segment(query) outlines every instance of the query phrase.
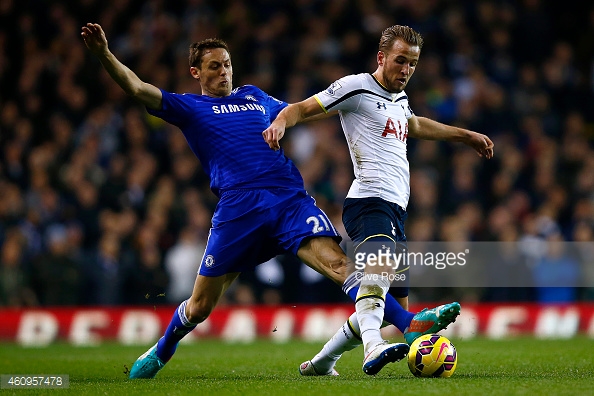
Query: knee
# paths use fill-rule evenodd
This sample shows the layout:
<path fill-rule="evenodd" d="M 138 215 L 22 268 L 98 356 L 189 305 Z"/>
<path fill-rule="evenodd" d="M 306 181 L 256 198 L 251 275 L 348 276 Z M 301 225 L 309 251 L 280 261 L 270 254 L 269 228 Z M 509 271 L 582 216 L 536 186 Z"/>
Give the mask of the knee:
<path fill-rule="evenodd" d="M 196 324 L 201 323 L 206 320 L 214 308 L 214 304 L 211 304 L 207 301 L 203 299 L 198 299 L 194 300 L 189 298 L 186 308 L 186 316 L 188 320 L 192 323 Z"/>
<path fill-rule="evenodd" d="M 340 285 L 344 282 L 348 273 L 349 261 L 346 255 L 334 239 L 327 237 L 321 237 L 319 238 L 312 238 L 306 241 L 297 253 L 298 257 L 312 268 Z"/>
<path fill-rule="evenodd" d="M 328 259 L 326 264 L 329 269 L 329 277 L 337 283 L 342 284 L 345 280 L 348 273 L 349 262 L 347 257 L 342 254 L 338 254 Z"/>

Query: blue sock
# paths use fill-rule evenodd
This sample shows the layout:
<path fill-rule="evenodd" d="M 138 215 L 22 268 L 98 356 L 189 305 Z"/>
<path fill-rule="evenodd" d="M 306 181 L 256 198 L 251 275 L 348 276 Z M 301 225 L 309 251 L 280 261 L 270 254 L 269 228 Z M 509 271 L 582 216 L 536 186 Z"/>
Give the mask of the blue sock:
<path fill-rule="evenodd" d="M 185 308 L 188 300 L 182 302 L 173 315 L 170 323 L 167 328 L 163 337 L 158 341 L 157 352 L 157 356 L 164 362 L 169 361 L 175 352 L 178 344 L 181 339 L 195 328 L 198 325 L 189 322 L 185 314 Z"/>
<path fill-rule="evenodd" d="M 403 333 L 410 324 L 414 315 L 414 314 L 404 309 L 396 300 L 393 296 L 388 293 L 385 298 L 384 320 L 394 325 Z M 356 301 L 356 297 L 360 286 L 357 285 L 348 290 L 347 295 L 354 301 Z"/>

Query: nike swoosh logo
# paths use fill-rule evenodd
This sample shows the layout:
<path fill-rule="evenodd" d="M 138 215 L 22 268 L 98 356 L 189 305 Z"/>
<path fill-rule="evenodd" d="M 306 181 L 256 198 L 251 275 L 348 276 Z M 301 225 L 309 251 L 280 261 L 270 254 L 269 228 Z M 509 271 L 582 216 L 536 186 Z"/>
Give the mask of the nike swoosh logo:
<path fill-rule="evenodd" d="M 441 344 L 440 350 L 438 355 L 436 359 L 438 362 L 439 360 L 439 358 L 443 351 L 443 350 L 448 348 L 447 344 L 445 342 Z"/>

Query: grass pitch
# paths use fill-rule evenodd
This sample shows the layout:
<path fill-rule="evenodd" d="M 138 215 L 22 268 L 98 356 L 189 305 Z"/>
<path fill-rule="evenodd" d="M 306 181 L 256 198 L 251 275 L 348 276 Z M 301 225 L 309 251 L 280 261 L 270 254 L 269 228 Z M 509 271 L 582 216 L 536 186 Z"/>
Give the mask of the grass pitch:
<path fill-rule="evenodd" d="M 508 340 L 452 340 L 457 349 L 459 357 L 456 371 L 451 378 L 422 379 L 413 377 L 404 361 L 386 366 L 377 376 L 369 377 L 361 371 L 362 348 L 346 353 L 337 364 L 340 377 L 300 377 L 297 368 L 301 362 L 311 358 L 322 345 L 295 341 L 287 344 L 276 344 L 262 341 L 250 344 L 231 344 L 215 341 L 202 341 L 180 346 L 175 356 L 154 380 L 129 380 L 123 372 L 149 347 L 126 347 L 114 344 L 82 348 L 59 344 L 40 349 L 24 348 L 10 344 L 0 344 L 0 374 L 69 374 L 70 384 L 68 389 L 1 390 L 0 394 L 29 394 L 124 395 L 266 395 L 398 395 L 477 395 L 594 394 L 594 340 L 586 338 L 575 338 L 568 340 L 538 340 L 530 338 Z"/>

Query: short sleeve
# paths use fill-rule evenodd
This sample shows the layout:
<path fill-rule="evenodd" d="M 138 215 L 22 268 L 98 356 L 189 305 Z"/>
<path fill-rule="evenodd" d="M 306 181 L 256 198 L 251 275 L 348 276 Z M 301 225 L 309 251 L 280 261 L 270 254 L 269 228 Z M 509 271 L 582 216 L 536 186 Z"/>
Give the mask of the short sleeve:
<path fill-rule="evenodd" d="M 314 95 L 314 97 L 326 113 L 333 110 L 352 111 L 356 111 L 360 103 L 360 99 L 357 94 L 361 92 L 362 88 L 362 81 L 358 75 L 349 75 L 335 81 L 325 90 Z"/>
<path fill-rule="evenodd" d="M 162 108 L 158 110 L 147 108 L 147 112 L 152 115 L 162 119 L 167 122 L 180 127 L 180 128 L 188 122 L 192 114 L 191 98 L 183 94 L 172 93 L 162 90 Z"/>

